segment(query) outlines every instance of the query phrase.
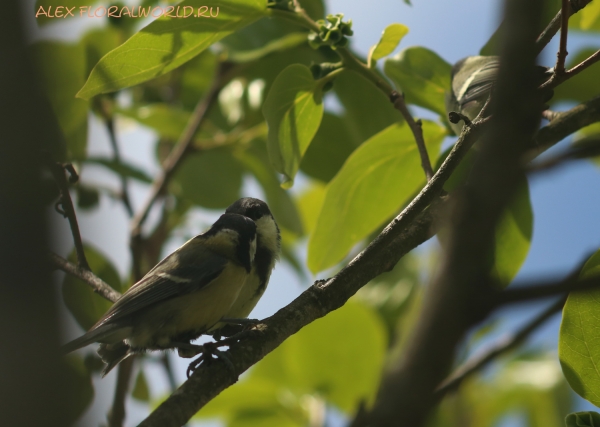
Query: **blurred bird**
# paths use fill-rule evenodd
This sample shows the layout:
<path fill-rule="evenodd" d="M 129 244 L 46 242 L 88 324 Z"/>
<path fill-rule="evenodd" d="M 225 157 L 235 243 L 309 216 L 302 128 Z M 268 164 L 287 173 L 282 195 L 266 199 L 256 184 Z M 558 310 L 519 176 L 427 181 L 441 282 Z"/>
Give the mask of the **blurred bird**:
<path fill-rule="evenodd" d="M 263 271 L 254 265 L 257 241 L 257 224 L 247 217 L 233 213 L 225 213 L 207 231 L 191 239 L 159 263 L 138 282 L 133 285 L 87 333 L 65 345 L 63 349 L 67 353 L 95 342 L 101 343 L 98 352 L 105 364 L 104 375 L 129 355 L 150 350 L 178 349 L 190 351 L 199 347 L 189 343 L 214 327 L 225 315 L 229 315 L 248 278 L 256 271 Z M 245 303 L 238 312 L 243 313 L 247 310 Z"/>
<path fill-rule="evenodd" d="M 460 112 L 471 120 L 477 116 L 485 104 L 492 90 L 500 64 L 499 56 L 470 56 L 460 60 L 452 67 L 451 82 L 451 90 L 446 93 L 445 104 L 447 114 L 453 111 Z M 552 75 L 553 70 L 539 65 L 539 79 L 538 86 L 543 83 Z M 457 124 L 449 123 L 452 129 L 457 135 L 461 133 L 464 123 L 460 120 Z M 543 102 L 547 102 L 554 93 L 550 90 L 543 92 Z"/>

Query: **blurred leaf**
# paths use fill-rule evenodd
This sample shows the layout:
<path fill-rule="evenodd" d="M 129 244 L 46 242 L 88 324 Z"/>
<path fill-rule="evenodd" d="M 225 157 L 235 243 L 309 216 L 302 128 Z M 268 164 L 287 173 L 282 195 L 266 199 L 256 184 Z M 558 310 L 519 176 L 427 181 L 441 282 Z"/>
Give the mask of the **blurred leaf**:
<path fill-rule="evenodd" d="M 75 45 L 57 42 L 42 41 L 37 43 L 32 46 L 34 57 L 38 60 L 41 83 L 48 97 L 66 140 L 69 160 L 79 160 L 85 157 L 87 149 L 87 124 L 88 102 L 75 98 L 75 94 L 84 82 L 86 65 L 84 47 L 80 44 Z"/>
<path fill-rule="evenodd" d="M 372 401 L 376 392 L 384 359 L 386 343 L 385 330 L 375 313 L 361 304 L 354 301 L 350 301 L 341 308 L 310 324 L 284 342 L 281 346 L 258 363 L 249 375 L 250 379 L 261 379 L 276 384 L 282 394 L 287 389 L 298 398 L 307 393 L 319 396 L 346 412 L 353 411 L 361 400 Z"/>
<path fill-rule="evenodd" d="M 527 180 L 523 179 L 516 193 L 504 212 L 496 228 L 495 237 L 495 258 L 493 270 L 494 274 L 502 284 L 508 285 L 516 275 L 527 257 L 531 242 L 533 230 L 533 215 Z"/>
<path fill-rule="evenodd" d="M 133 398 L 137 399 L 137 400 L 145 402 L 149 402 L 150 398 L 150 394 L 148 384 L 143 369 L 140 369 L 135 381 L 134 387 L 131 394 Z"/>
<path fill-rule="evenodd" d="M 600 123 L 595 123 L 578 131 L 573 137 L 572 145 L 576 146 L 580 146 L 588 143 L 592 141 L 597 141 L 600 137 Z M 600 156 L 596 156 L 589 159 L 598 166 L 600 166 Z"/>
<path fill-rule="evenodd" d="M 600 31 L 600 4 L 596 1 L 592 1 L 583 9 L 571 17 L 569 21 L 569 29 L 578 29 L 586 31 L 592 30 L 593 31 Z"/>
<path fill-rule="evenodd" d="M 312 233 L 316 225 L 318 217 L 320 211 L 325 197 L 326 190 L 326 186 L 319 182 L 312 182 L 309 188 L 304 190 L 297 198 L 297 201 L 305 232 L 308 234 Z"/>
<path fill-rule="evenodd" d="M 586 69 L 579 74 L 561 84 L 554 89 L 554 95 L 551 101 L 553 104 L 562 101 L 571 101 L 582 102 L 587 101 L 600 91 L 600 79 L 597 78 L 600 73 L 600 62 L 597 62 Z M 598 50 L 597 46 L 580 50 L 573 55 L 568 56 L 567 68 L 571 68 L 580 63 Z"/>
<path fill-rule="evenodd" d="M 146 183 L 151 183 L 152 179 L 142 170 L 132 165 L 122 162 L 118 163 L 113 159 L 102 158 L 94 157 L 89 157 L 84 160 L 84 164 L 91 164 L 100 165 L 105 167 L 113 171 L 118 175 L 134 179 Z"/>
<path fill-rule="evenodd" d="M 579 412 L 568 414 L 565 420 L 566 427 L 600 427 L 600 414 L 596 412 L 592 411 L 587 411 L 585 412 Z"/>
<path fill-rule="evenodd" d="M 595 405 L 600 407 L 600 374 L 597 367 L 600 363 L 600 326 L 597 314 L 600 310 L 600 290 L 589 290 L 570 294 L 563 310 L 563 316 L 560 330 L 558 347 L 560 363 L 564 374 L 571 388 L 581 396 Z M 589 258 L 580 274 L 580 278 L 587 278 L 600 274 L 600 249 Z"/>
<path fill-rule="evenodd" d="M 63 298 L 67 307 L 81 327 L 86 331 L 97 322 L 112 305 L 112 303 L 94 292 L 88 284 L 71 275 L 65 275 L 62 287 Z M 121 280 L 117 271 L 109 260 L 101 253 L 97 250 L 89 246 L 84 246 L 85 253 L 92 272 L 103 280 L 116 290 L 121 292 Z M 76 255 L 74 250 L 68 258 L 72 263 L 76 263 Z"/>
<path fill-rule="evenodd" d="M 176 140 L 178 139 L 184 130 L 192 113 L 170 105 L 159 103 L 141 106 L 124 109 L 117 109 L 117 112 L 127 117 L 131 118 L 148 127 L 156 131 L 161 137 Z"/>
<path fill-rule="evenodd" d="M 288 192 L 282 189 L 279 184 L 278 178 L 269 164 L 269 160 L 265 145 L 262 141 L 256 141 L 250 149 L 240 151 L 235 153 L 236 158 L 250 171 L 259 182 L 264 190 L 267 202 L 279 226 L 284 228 L 298 236 L 303 235 L 303 229 L 299 214 L 293 199 Z"/>
<path fill-rule="evenodd" d="M 348 157 L 354 150 L 358 146 L 353 141 L 352 137 L 349 133 L 343 119 L 338 116 L 325 112 L 320 126 L 314 138 L 303 157 L 300 168 L 304 173 L 313 178 L 318 179 L 326 183 L 330 181 L 338 172 Z"/>
<path fill-rule="evenodd" d="M 61 0 L 59 4 L 53 0 L 37 0 L 35 4 L 36 17 L 36 21 L 39 26 L 43 26 L 52 22 L 62 22 L 63 19 L 69 19 L 72 13 L 76 18 L 80 13 L 79 6 L 89 6 L 95 4 L 99 0 Z M 70 9 L 74 7 L 77 8 L 69 13 L 66 8 Z M 62 16 L 63 17 L 56 17 L 57 13 Z"/>
<path fill-rule="evenodd" d="M 77 198 L 77 206 L 82 209 L 89 209 L 93 208 L 97 206 L 99 202 L 99 193 L 97 189 L 85 186 L 80 184 L 76 186 Z"/>
<path fill-rule="evenodd" d="M 343 118 L 346 129 L 353 139 L 353 143 L 357 146 L 387 127 L 403 120 L 401 115 L 393 106 L 387 97 L 370 82 L 358 74 L 352 71 L 345 71 L 334 79 L 334 90 L 344 108 Z"/>
<path fill-rule="evenodd" d="M 67 411 L 69 420 L 71 421 L 68 425 L 80 418 L 92 402 L 94 395 L 94 390 L 90 374 L 85 366 L 82 358 L 74 354 L 69 354 L 62 359 L 61 363 L 65 364 L 67 369 L 62 371 L 67 375 L 64 379 L 63 387 L 68 391 L 68 400 L 64 406 L 65 411 Z"/>
<path fill-rule="evenodd" d="M 394 23 L 385 28 L 378 43 L 371 48 L 370 59 L 373 60 L 377 60 L 387 56 L 393 52 L 397 47 L 402 39 L 409 31 L 408 27 L 402 24 Z M 368 60 L 367 64 L 371 64 L 371 60 Z"/>
<path fill-rule="evenodd" d="M 316 229 L 311 235 L 308 246 L 308 265 L 311 271 L 316 272 L 321 271 L 341 261 L 354 245 L 366 237 L 385 221 L 398 212 L 410 196 L 416 192 L 426 181 L 420 165 L 420 159 L 414 137 L 408 126 L 403 123 L 390 126 L 367 141 L 349 157 L 341 170 L 328 185 L 324 203 L 318 219 Z M 446 134 L 446 129 L 430 121 L 423 121 L 423 131 L 430 158 L 434 163 L 437 158 L 441 143 Z"/>
<path fill-rule="evenodd" d="M 263 113 L 269 127 L 268 138 L 268 148 L 270 160 L 276 171 L 284 175 L 283 187 L 288 188 L 293 185 L 293 180 L 302 158 L 319 127 L 323 115 L 322 92 L 322 83 L 315 81 L 310 71 L 305 65 L 293 64 L 282 71 L 273 84 L 263 106 Z"/>
<path fill-rule="evenodd" d="M 293 32 L 268 42 L 262 46 L 253 50 L 241 51 L 231 51 L 228 55 L 228 59 L 234 62 L 242 63 L 246 62 L 255 61 L 268 55 L 274 53 L 286 50 L 307 42 L 307 34 L 304 32 Z"/>
<path fill-rule="evenodd" d="M 305 427 L 306 422 L 295 421 L 287 414 L 279 412 L 268 411 L 264 412 L 256 411 L 250 411 L 240 414 L 238 417 L 230 421 L 227 425 L 227 427 L 253 427 L 257 426 L 264 427 Z"/>
<path fill-rule="evenodd" d="M 398 85 L 408 104 L 417 105 L 435 112 L 443 116 L 445 115 L 445 93 L 450 90 L 451 66 L 434 52 L 422 47 L 411 47 L 402 51 L 397 55 L 386 60 L 384 67 L 385 74 L 389 77 Z"/>
<path fill-rule="evenodd" d="M 106 54 L 120 45 L 123 41 L 124 34 L 118 29 L 112 26 L 107 26 L 102 28 L 95 28 L 85 33 L 81 40 L 81 44 L 84 46 L 86 53 L 86 65 L 85 76 L 88 76 L 95 64 Z"/>
<path fill-rule="evenodd" d="M 231 151 L 225 148 L 216 148 L 189 155 L 184 161 L 173 177 L 170 187 L 172 193 L 197 205 L 212 209 L 222 209 L 227 207 L 235 200 L 239 198 L 242 181 L 242 166 L 232 155 Z"/>
<path fill-rule="evenodd" d="M 192 111 L 198 102 L 208 91 L 213 83 L 217 67 L 217 59 L 214 53 L 209 50 L 205 50 L 180 68 L 181 72 L 181 76 L 178 80 L 180 83 L 179 94 L 179 99 L 182 104 L 187 110 Z"/>
<path fill-rule="evenodd" d="M 266 3 L 262 0 L 214 0 L 210 7 L 219 8 L 218 17 L 203 19 L 188 18 L 183 20 L 175 18 L 161 17 L 144 28 L 120 46 L 103 57 L 94 68 L 83 88 L 79 92 L 76 96 L 87 99 L 102 93 L 112 92 L 147 81 L 177 68 L 197 55 L 217 41 L 253 22 L 266 12 Z M 185 0 L 179 5 L 183 8 L 187 6 L 195 8 L 203 5 L 202 0 Z"/>

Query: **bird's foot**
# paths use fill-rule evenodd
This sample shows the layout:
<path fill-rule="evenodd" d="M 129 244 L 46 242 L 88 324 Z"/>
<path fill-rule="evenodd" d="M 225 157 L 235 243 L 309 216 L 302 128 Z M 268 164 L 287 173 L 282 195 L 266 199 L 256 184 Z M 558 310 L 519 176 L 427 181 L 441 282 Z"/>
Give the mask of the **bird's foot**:
<path fill-rule="evenodd" d="M 207 343 L 197 347 L 202 347 L 201 355 L 190 363 L 186 372 L 188 379 L 198 367 L 204 363 L 206 364 L 211 363 L 216 359 L 222 360 L 233 374 L 235 374 L 235 367 L 225 352 L 220 350 L 218 347 L 230 345 L 227 343 L 222 344 L 223 341 L 211 343 Z"/>

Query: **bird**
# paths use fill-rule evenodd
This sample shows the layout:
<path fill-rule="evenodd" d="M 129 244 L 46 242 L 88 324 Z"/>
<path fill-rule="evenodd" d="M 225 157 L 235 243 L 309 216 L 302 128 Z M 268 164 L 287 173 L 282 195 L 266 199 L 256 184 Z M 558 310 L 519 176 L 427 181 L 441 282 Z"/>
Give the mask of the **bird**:
<path fill-rule="evenodd" d="M 485 104 L 492 90 L 500 65 L 500 58 L 496 56 L 470 56 L 460 60 L 452 67 L 451 76 L 451 87 L 445 97 L 445 105 L 447 113 L 454 111 L 461 113 L 471 120 L 475 119 Z M 542 66 L 537 67 L 539 86 L 553 74 L 553 69 Z M 457 135 L 461 133 L 464 123 L 460 121 L 456 123 L 450 123 L 451 128 Z M 553 94 L 552 90 L 546 89 L 542 95 L 544 103 L 549 101 Z"/>
<path fill-rule="evenodd" d="M 247 318 L 266 290 L 271 274 L 280 255 L 281 239 L 279 228 L 267 204 L 258 198 L 245 197 L 236 201 L 226 209 L 226 213 L 242 215 L 253 220 L 257 228 L 257 247 L 251 271 L 237 299 L 224 317 L 230 321 Z M 210 332 L 216 332 L 224 327 L 224 323 L 220 323 Z"/>
<path fill-rule="evenodd" d="M 233 213 L 225 213 L 205 232 L 192 238 L 160 262 L 139 281 L 130 287 L 92 328 L 82 336 L 64 345 L 63 350 L 66 354 L 95 342 L 100 343 L 98 354 L 106 364 L 102 373 L 103 377 L 123 360 L 133 354 L 154 350 L 178 349 L 191 351 L 199 346 L 189 343 L 211 329 L 230 311 L 254 268 L 255 255 L 257 251 L 257 226 L 253 220 L 245 216 Z"/>

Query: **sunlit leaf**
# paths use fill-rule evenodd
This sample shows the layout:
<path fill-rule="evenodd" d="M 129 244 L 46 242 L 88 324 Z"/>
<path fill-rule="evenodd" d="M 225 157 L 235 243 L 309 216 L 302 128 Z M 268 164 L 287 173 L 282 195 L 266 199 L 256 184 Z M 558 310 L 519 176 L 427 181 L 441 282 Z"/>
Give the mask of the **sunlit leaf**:
<path fill-rule="evenodd" d="M 354 150 L 357 146 L 348 130 L 344 120 L 338 116 L 326 112 L 323 117 L 322 122 L 314 138 L 303 157 L 300 168 L 307 175 L 325 182 L 329 182 L 338 172 L 347 158 Z"/>
<path fill-rule="evenodd" d="M 310 238 L 308 248 L 308 266 L 314 273 L 329 267 L 342 260 L 354 245 L 366 237 L 385 221 L 398 212 L 410 196 L 424 184 L 425 179 L 414 137 L 408 126 L 404 123 L 390 126 L 361 145 L 348 159 L 340 171 L 328 185 L 326 197 L 314 232 Z M 446 129 L 429 121 L 423 121 L 423 131 L 430 158 L 434 163 L 437 158 L 442 140 L 446 134 Z"/>
<path fill-rule="evenodd" d="M 373 60 L 377 60 L 389 55 L 396 49 L 402 39 L 409 31 L 408 27 L 402 24 L 394 23 L 385 28 L 379 41 L 376 45 L 371 48 L 370 59 Z"/>
<path fill-rule="evenodd" d="M 451 66 L 434 52 L 422 47 L 411 47 L 402 51 L 397 55 L 385 61 L 384 70 L 387 76 L 391 78 L 399 87 L 404 96 L 407 103 L 417 105 L 435 112 L 441 115 L 445 115 L 445 92 L 450 91 Z"/>
<path fill-rule="evenodd" d="M 312 183 L 309 188 L 304 190 L 297 198 L 297 201 L 304 228 L 307 234 L 312 233 L 316 224 L 318 217 L 320 211 L 325 197 L 326 189 L 325 185 L 317 181 Z"/>
<path fill-rule="evenodd" d="M 572 17 L 569 21 L 569 29 L 578 29 L 586 31 L 600 31 L 600 3 L 593 1 L 591 3 L 587 4 L 587 6 L 574 15 Z"/>
<path fill-rule="evenodd" d="M 269 127 L 268 138 L 268 149 L 271 162 L 276 170 L 284 175 L 284 187 L 292 187 L 294 177 L 299 167 L 302 158 L 319 127 L 323 115 L 322 92 L 322 83 L 314 79 L 310 70 L 305 65 L 293 64 L 282 71 L 273 84 L 268 94 L 263 107 L 263 113 Z"/>
<path fill-rule="evenodd" d="M 219 7 L 218 16 L 209 18 L 199 17 L 191 17 L 184 19 L 161 17 L 144 28 L 120 46 L 103 57 L 93 70 L 84 86 L 76 96 L 88 99 L 98 94 L 110 92 L 138 84 L 164 74 L 187 62 L 217 41 L 249 24 L 265 14 L 267 2 L 260 0 L 213 0 L 210 5 L 215 11 Z M 197 11 L 206 3 L 202 0 L 186 0 L 179 4 L 180 8 L 190 7 Z"/>
<path fill-rule="evenodd" d="M 84 330 L 87 330 L 96 323 L 99 318 L 112 306 L 112 303 L 93 291 L 91 287 L 86 283 L 75 277 L 67 274 L 63 282 L 62 288 L 63 298 L 67 307 Z M 85 251 L 86 257 L 92 272 L 102 279 L 117 291 L 121 291 L 121 281 L 118 272 L 109 260 L 101 253 L 97 250 L 89 246 L 85 246 Z M 74 252 L 68 257 L 71 262 L 76 263 L 76 257 Z"/>
<path fill-rule="evenodd" d="M 401 114 L 393 106 L 389 99 L 369 81 L 353 71 L 345 71 L 334 79 L 334 90 L 344 109 L 343 119 L 346 130 L 352 138 L 353 142 L 357 147 L 369 138 L 392 124 L 403 120 Z"/>
<path fill-rule="evenodd" d="M 252 370 L 249 378 L 267 380 L 276 384 L 281 391 L 288 390 L 298 398 L 306 393 L 316 394 L 344 411 L 352 411 L 361 400 L 370 401 L 374 398 L 383 364 L 386 345 L 385 330 L 375 313 L 361 304 L 350 301 L 341 308 L 310 324 L 284 342 L 278 349 L 268 355 Z M 350 329 L 353 334 L 347 334 Z"/>
<path fill-rule="evenodd" d="M 563 310 L 563 316 L 560 330 L 558 351 L 563 372 L 569 384 L 575 392 L 595 405 L 600 407 L 600 373 L 598 369 L 600 362 L 600 325 L 598 317 L 600 310 L 600 290 L 591 290 L 570 294 Z M 600 274 L 600 249 L 585 264 L 580 274 L 580 278 L 587 278 Z"/>

